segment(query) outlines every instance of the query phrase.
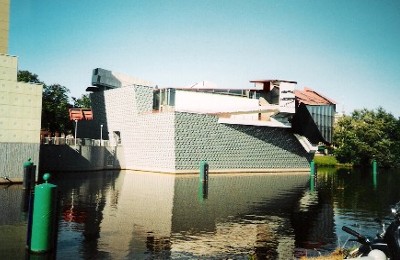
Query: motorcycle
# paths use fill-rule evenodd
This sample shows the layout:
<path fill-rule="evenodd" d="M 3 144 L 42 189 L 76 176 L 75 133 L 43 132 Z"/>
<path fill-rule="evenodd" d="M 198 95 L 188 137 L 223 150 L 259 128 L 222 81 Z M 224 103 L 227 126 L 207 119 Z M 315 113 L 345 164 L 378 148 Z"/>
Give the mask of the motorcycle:
<path fill-rule="evenodd" d="M 360 234 L 356 231 L 346 226 L 342 226 L 342 230 L 357 238 L 354 240 L 361 244 L 361 246 L 353 252 L 349 253 L 351 257 L 362 257 L 360 258 L 373 255 L 371 254 L 380 255 L 386 258 L 368 258 L 371 259 L 385 259 L 400 260 L 400 201 L 391 208 L 394 219 L 385 230 L 385 223 L 382 223 L 382 232 L 377 234 L 376 238 L 371 241 L 366 237 Z M 385 256 L 382 255 L 382 251 L 383 252 Z"/>

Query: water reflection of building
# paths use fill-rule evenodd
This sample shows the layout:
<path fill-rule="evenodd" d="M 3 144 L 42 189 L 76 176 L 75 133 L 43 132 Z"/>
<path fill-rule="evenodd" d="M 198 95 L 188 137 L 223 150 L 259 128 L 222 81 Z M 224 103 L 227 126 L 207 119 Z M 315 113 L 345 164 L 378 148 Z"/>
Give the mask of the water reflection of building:
<path fill-rule="evenodd" d="M 115 185 L 115 180 L 118 172 L 109 171 L 99 173 L 89 172 L 69 175 L 65 173 L 61 176 L 55 176 L 55 183 L 59 187 L 61 214 L 60 219 L 57 254 L 67 255 L 71 254 L 70 250 L 78 250 L 84 259 L 92 258 L 94 254 L 100 259 L 106 257 L 107 253 L 102 252 L 98 250 L 98 239 L 100 236 L 100 224 L 103 219 L 103 212 L 106 202 L 106 191 L 112 190 Z M 74 182 L 64 181 L 65 178 L 73 178 Z M 71 249 L 62 245 L 73 245 Z"/>
<path fill-rule="evenodd" d="M 129 174 L 120 174 L 116 180 L 103 186 L 97 186 L 98 190 L 84 192 L 82 188 L 74 187 L 74 196 L 79 193 L 81 210 L 90 215 L 80 228 L 83 234 L 90 230 L 97 234 L 82 242 L 80 251 L 86 251 L 88 256 L 102 254 L 115 259 L 156 257 L 161 258 L 172 256 L 205 257 L 209 256 L 251 254 L 259 256 L 268 255 L 283 259 L 291 258 L 295 246 L 288 213 L 298 200 L 299 192 L 307 181 L 308 176 L 301 174 L 283 175 L 259 175 L 241 176 L 219 175 L 210 177 L 208 199 L 202 199 L 197 176 L 179 176 L 129 172 Z M 69 241 L 59 242 L 59 251 L 68 250 L 62 247 Z M 65 202 L 71 194 L 65 196 Z M 60 232 L 66 232 L 64 227 Z M 82 187 L 88 186 L 86 182 Z"/>
<path fill-rule="evenodd" d="M 320 252 L 324 250 L 331 251 L 335 249 L 331 246 L 336 243 L 334 216 L 333 205 L 329 198 L 322 197 L 318 192 L 305 191 L 302 198 L 299 202 L 298 207 L 293 210 L 293 215 L 291 220 L 295 229 L 295 235 L 298 247 L 315 250 Z M 306 225 L 303 223 L 309 223 Z"/>
<path fill-rule="evenodd" d="M 26 221 L 25 215 L 23 211 L 24 205 L 24 194 L 20 185 L 7 186 L 0 186 L 0 259 L 24 259 L 25 255 L 26 236 L 27 228 L 25 221 Z"/>

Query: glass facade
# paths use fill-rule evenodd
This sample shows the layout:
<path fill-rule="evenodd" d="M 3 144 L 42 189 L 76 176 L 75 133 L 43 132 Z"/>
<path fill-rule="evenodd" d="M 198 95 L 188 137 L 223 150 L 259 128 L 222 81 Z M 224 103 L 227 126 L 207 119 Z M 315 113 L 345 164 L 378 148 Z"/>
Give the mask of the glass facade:
<path fill-rule="evenodd" d="M 332 104 L 333 105 L 308 105 L 306 106 L 312 117 L 322 135 L 324 139 L 330 143 L 332 143 L 334 118 L 336 109 L 336 105 Z"/>

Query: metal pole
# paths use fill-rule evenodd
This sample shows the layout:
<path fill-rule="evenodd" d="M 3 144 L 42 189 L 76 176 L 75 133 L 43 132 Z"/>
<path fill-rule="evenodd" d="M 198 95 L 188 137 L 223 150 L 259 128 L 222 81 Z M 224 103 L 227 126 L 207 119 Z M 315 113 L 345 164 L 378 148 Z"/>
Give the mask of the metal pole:
<path fill-rule="evenodd" d="M 76 151 L 77 141 L 77 124 L 78 120 L 77 119 L 73 120 L 75 121 L 75 149 Z"/>

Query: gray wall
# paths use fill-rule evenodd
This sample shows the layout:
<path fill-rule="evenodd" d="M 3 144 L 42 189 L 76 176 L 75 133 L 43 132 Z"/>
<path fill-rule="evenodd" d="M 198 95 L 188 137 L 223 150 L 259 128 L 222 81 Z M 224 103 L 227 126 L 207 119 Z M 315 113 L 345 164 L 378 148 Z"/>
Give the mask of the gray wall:
<path fill-rule="evenodd" d="M 35 165 L 39 165 L 39 148 L 40 144 L 32 143 L 0 143 L 0 183 L 7 182 L 3 179 L 4 175 L 14 181 L 22 181 L 23 175 L 23 163 L 27 161 L 30 157 L 33 160 L 31 160 Z"/>
<path fill-rule="evenodd" d="M 40 150 L 41 154 L 40 161 L 40 173 L 48 172 L 73 171 L 86 171 L 108 169 L 121 169 L 125 165 L 123 152 L 123 148 L 120 146 L 115 147 L 93 146 L 78 146 L 76 151 L 74 146 L 62 145 L 41 145 Z"/>

